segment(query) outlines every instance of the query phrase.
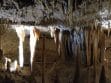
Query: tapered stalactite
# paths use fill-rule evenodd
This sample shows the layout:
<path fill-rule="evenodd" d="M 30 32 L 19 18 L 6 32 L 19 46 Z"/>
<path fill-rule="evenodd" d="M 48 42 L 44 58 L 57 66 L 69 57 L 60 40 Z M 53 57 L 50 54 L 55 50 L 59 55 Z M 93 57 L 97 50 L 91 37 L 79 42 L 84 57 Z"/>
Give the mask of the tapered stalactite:
<path fill-rule="evenodd" d="M 33 58 L 34 56 L 35 50 L 36 40 L 33 33 L 33 30 L 30 30 L 30 56 L 31 54 L 30 58 L 31 70 L 32 71 Z"/>
<path fill-rule="evenodd" d="M 93 64 L 94 68 L 94 83 L 98 83 L 97 80 L 97 68 L 98 68 L 97 64 L 98 66 L 97 62 L 98 50 L 98 33 L 95 29 L 94 33 L 93 38 L 94 36 L 93 45 L 93 58 L 94 66 Z"/>
<path fill-rule="evenodd" d="M 102 42 L 101 51 L 101 55 L 100 60 L 102 64 L 103 64 L 105 52 L 104 47 L 105 49 L 105 36 L 103 32 L 101 38 L 103 40 L 100 40 L 104 42 Z"/>
<path fill-rule="evenodd" d="M 30 58 L 31 70 L 32 72 L 33 63 L 33 59 L 34 57 L 36 44 L 37 40 L 39 40 L 40 32 L 40 31 L 34 28 L 31 28 L 30 31 Z"/>
<path fill-rule="evenodd" d="M 25 32 L 23 27 L 19 28 L 16 28 L 17 35 L 19 39 L 19 66 L 22 67 L 23 67 L 24 63 L 24 56 L 23 58 L 24 54 L 23 49 L 23 44 L 25 37 Z"/>
<path fill-rule="evenodd" d="M 87 66 L 91 65 L 90 64 L 89 57 L 90 56 L 89 53 L 89 48 L 88 50 L 89 44 L 89 38 L 88 40 L 89 36 L 89 32 L 87 31 L 85 31 L 85 38 L 86 48 L 86 52 L 87 62 Z"/>
<path fill-rule="evenodd" d="M 24 61 L 23 56 L 24 58 L 23 53 L 24 55 L 23 48 L 23 43 L 21 39 L 19 41 L 19 61 L 20 67 L 23 67 Z"/>
<path fill-rule="evenodd" d="M 90 66 L 90 51 L 89 46 L 90 48 L 89 42 L 90 44 L 89 35 L 89 31 L 86 30 L 85 33 L 85 39 L 86 51 L 86 58 L 87 66 Z M 89 79 L 90 79 L 89 75 L 90 75 L 89 69 L 88 67 L 87 74 L 87 83 L 89 83 Z"/>

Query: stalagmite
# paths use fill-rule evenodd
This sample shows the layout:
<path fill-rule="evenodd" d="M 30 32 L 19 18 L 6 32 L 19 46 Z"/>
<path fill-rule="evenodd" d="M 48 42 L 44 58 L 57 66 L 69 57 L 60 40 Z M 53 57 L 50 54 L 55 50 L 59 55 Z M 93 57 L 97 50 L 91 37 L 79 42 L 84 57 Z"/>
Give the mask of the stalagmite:
<path fill-rule="evenodd" d="M 4 56 L 5 62 L 4 66 L 5 70 L 9 69 L 7 68 L 8 64 L 8 62 L 11 63 L 11 59 Z"/>
<path fill-rule="evenodd" d="M 10 72 L 13 72 L 17 70 L 18 66 L 17 60 L 16 60 L 10 64 Z"/>
<path fill-rule="evenodd" d="M 23 44 L 25 37 L 25 32 L 23 27 L 18 27 L 20 28 L 16 28 L 17 35 L 19 39 L 19 63 L 20 67 L 23 67 L 24 63 L 23 50 Z"/>

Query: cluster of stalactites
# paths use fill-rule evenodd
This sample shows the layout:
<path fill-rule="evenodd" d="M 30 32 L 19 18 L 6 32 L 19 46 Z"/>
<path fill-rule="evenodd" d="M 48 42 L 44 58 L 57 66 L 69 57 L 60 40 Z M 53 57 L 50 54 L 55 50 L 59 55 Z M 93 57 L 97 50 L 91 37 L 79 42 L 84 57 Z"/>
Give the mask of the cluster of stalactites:
<path fill-rule="evenodd" d="M 36 43 L 37 39 L 38 41 L 40 36 L 40 32 L 37 28 L 36 30 L 36 27 L 32 27 L 24 28 L 24 26 L 22 27 L 15 27 L 17 35 L 19 39 L 19 66 L 22 68 L 24 65 L 24 57 L 23 44 L 25 39 L 26 31 L 28 30 L 29 31 L 30 39 L 29 46 L 30 44 L 30 56 L 31 54 L 30 59 L 31 69 L 32 71 L 33 60 L 35 52 Z"/>

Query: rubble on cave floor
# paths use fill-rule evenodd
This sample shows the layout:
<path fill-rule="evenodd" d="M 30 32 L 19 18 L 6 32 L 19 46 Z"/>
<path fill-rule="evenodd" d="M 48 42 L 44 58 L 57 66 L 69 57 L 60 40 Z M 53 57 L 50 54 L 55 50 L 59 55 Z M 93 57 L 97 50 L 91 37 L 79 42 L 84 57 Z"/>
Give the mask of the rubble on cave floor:
<path fill-rule="evenodd" d="M 4 69 L 0 69 L 0 83 L 36 83 L 35 77 L 37 77 L 35 75 L 31 74 L 31 73 L 28 67 L 25 67 L 19 71 L 14 72 L 6 71 L 2 70 Z"/>

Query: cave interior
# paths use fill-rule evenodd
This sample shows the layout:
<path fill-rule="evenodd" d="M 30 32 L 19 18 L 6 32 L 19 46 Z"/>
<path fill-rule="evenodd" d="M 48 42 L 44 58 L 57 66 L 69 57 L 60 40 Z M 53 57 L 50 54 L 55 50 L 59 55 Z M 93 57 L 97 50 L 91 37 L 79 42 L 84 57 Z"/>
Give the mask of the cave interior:
<path fill-rule="evenodd" d="M 111 0 L 1 0 L 0 3 L 0 83 L 111 83 L 111 66 L 110 62 L 111 56 L 111 19 Z"/>

